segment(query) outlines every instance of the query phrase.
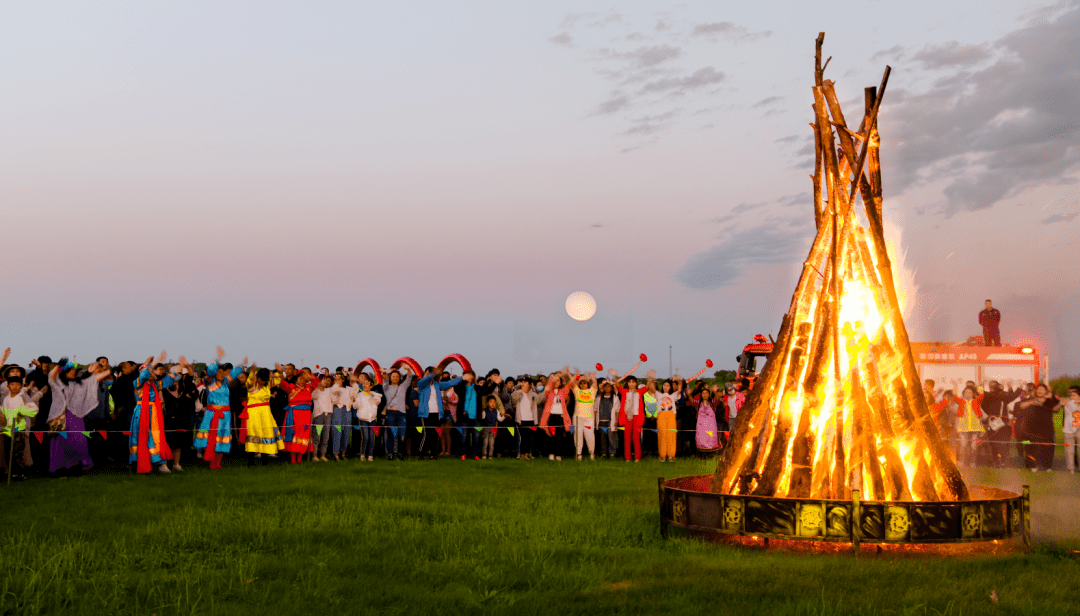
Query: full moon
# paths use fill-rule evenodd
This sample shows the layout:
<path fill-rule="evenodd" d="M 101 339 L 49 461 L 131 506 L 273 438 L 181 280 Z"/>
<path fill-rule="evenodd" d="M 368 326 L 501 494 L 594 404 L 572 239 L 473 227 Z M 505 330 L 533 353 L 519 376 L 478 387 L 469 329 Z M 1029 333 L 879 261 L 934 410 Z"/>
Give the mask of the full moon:
<path fill-rule="evenodd" d="M 592 318 L 596 314 L 597 305 L 595 300 L 592 295 L 584 291 L 577 291 L 569 295 L 566 300 L 565 305 L 566 312 L 571 318 L 577 321 L 586 321 Z"/>

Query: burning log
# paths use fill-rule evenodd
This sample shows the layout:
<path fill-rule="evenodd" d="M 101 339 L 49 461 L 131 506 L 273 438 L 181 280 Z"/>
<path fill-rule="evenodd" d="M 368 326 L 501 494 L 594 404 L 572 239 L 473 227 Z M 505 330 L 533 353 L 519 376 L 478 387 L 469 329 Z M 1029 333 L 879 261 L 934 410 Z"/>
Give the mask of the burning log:
<path fill-rule="evenodd" d="M 857 489 L 873 500 L 894 501 L 965 500 L 969 493 L 928 412 L 898 302 L 882 224 L 882 191 L 877 120 L 891 68 L 886 67 L 881 85 L 865 89 L 865 110 L 858 130 L 851 131 L 838 101 L 834 82 L 823 79 L 822 34 L 817 40 L 812 128 L 815 147 L 813 213 L 817 232 L 768 363 L 736 421 L 730 443 L 720 460 L 712 481 L 712 492 L 766 496 L 847 499 Z M 868 227 L 864 227 L 853 209 L 861 201 Z"/>

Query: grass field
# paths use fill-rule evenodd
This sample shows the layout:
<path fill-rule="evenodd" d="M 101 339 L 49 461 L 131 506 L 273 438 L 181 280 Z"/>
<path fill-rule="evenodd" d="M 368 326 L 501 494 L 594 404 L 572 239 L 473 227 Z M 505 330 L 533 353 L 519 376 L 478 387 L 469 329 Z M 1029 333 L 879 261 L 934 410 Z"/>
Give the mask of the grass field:
<path fill-rule="evenodd" d="M 349 462 L 256 468 L 228 467 L 215 474 L 197 467 L 172 476 L 136 476 L 121 472 L 68 479 L 34 480 L 3 487 L 0 605 L 1 614 L 327 614 L 723 614 L 1063 614 L 1080 612 L 1080 529 L 1077 525 L 1080 477 L 1058 473 L 1017 476 L 1033 486 L 1036 531 L 1043 537 L 1031 553 L 957 560 L 799 555 L 744 550 L 685 538 L 666 541 L 659 536 L 656 479 L 710 472 L 714 463 L 690 459 L 673 464 L 536 460 Z M 1015 477 L 980 477 L 1008 488 Z"/>

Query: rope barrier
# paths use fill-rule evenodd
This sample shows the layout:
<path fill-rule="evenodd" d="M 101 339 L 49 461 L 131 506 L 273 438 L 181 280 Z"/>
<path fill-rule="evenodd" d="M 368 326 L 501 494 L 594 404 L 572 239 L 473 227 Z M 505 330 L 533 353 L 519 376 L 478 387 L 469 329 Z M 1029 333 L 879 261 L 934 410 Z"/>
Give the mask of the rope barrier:
<path fill-rule="evenodd" d="M 532 431 L 543 430 L 547 427 L 540 426 L 452 426 L 445 428 L 441 426 L 411 426 L 420 434 L 425 429 L 436 430 L 451 429 L 463 434 L 465 430 L 473 429 L 479 432 L 486 430 L 509 430 L 513 437 L 518 430 L 527 429 Z M 77 432 L 89 438 L 96 433 L 104 438 L 109 434 L 121 434 L 129 436 L 133 433 L 129 430 L 97 430 L 77 431 L 55 430 L 13 430 L 17 433 L 25 433 L 33 435 L 57 434 L 66 439 L 68 432 Z M 306 427 L 316 430 L 320 434 L 323 427 L 331 427 L 339 431 L 351 427 L 355 432 L 367 428 L 379 431 L 389 429 L 404 431 L 410 430 L 410 426 L 397 426 L 381 425 L 363 426 L 348 424 L 310 424 Z M 1073 446 L 1069 443 L 1048 442 L 1010 439 L 1006 441 L 972 438 L 974 444 L 993 443 L 1034 445 L 1049 445 L 1068 448 Z M 642 428 L 641 432 L 659 433 L 663 432 L 678 433 L 696 433 L 697 429 L 666 429 Z M 199 432 L 199 429 L 174 429 L 160 431 L 167 433 Z M 626 427 L 620 426 L 612 428 L 598 426 L 596 429 L 606 432 L 613 431 L 624 431 Z M 727 439 L 730 435 L 731 431 L 715 431 Z M 946 442 L 959 443 L 962 439 L 941 439 Z M 567 431 L 572 434 L 576 427 L 572 425 Z M 295 425 L 287 425 L 280 428 L 291 428 L 295 429 Z M 710 436 L 714 435 L 712 431 L 705 431 Z M 552 428 L 560 427 L 548 425 Z"/>

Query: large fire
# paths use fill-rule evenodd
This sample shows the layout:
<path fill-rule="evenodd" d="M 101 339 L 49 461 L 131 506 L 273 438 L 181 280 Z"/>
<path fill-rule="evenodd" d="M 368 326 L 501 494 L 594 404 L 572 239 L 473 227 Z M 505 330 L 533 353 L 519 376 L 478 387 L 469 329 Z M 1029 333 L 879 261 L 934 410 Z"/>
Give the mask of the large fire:
<path fill-rule="evenodd" d="M 831 81 L 821 79 L 820 56 L 815 95 L 817 158 L 814 213 L 818 231 L 769 362 L 735 424 L 733 436 L 714 477 L 712 492 L 798 498 L 848 499 L 856 489 L 868 500 L 887 501 L 968 500 L 968 491 L 929 413 L 911 355 L 897 282 L 894 277 L 883 228 L 877 114 L 887 81 L 888 69 L 880 89 L 868 88 L 864 119 L 857 130 L 848 129 Z"/>

